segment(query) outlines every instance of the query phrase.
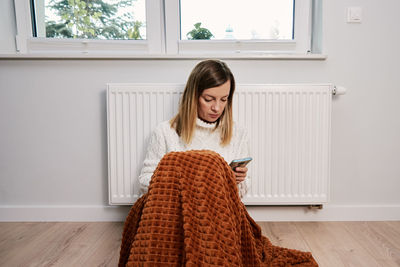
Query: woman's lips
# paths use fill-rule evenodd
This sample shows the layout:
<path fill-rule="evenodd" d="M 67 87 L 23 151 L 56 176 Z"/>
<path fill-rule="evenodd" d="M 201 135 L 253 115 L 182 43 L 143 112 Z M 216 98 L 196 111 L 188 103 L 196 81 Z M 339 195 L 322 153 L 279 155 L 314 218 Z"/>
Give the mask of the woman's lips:
<path fill-rule="evenodd" d="M 218 118 L 220 116 L 217 114 L 210 114 L 209 116 L 214 119 Z"/>

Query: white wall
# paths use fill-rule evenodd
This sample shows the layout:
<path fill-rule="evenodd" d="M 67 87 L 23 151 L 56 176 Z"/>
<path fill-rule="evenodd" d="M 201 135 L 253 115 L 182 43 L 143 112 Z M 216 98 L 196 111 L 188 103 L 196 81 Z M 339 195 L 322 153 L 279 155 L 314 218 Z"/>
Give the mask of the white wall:
<path fill-rule="evenodd" d="M 107 174 L 106 117 L 105 95 L 106 83 L 115 82 L 161 82 L 184 83 L 196 60 L 4 60 L 0 61 L 0 220 L 123 220 L 129 207 L 108 207 Z M 234 73 L 238 83 L 300 83 L 329 82 L 347 87 L 347 94 L 333 100 L 332 141 L 331 203 L 318 212 L 308 212 L 302 208 L 249 207 L 250 212 L 257 220 L 371 220 L 400 219 L 400 166 L 399 162 L 400 144 L 400 78 L 399 71 L 400 53 L 398 47 L 400 41 L 399 18 L 400 0 L 373 1 L 340 0 L 336 1 L 324 1 L 323 26 L 323 52 L 329 56 L 325 61 L 288 60 L 226 60 Z M 363 20 L 361 24 L 345 24 L 345 14 L 347 6 L 359 6 L 363 8 Z M 0 26 L 0 33 L 7 34 L 11 31 Z M 1 45 L 3 52 L 13 48 Z"/>
<path fill-rule="evenodd" d="M 0 39 L 0 53 L 15 53 L 15 43 L 16 27 L 16 23 L 14 17 L 15 12 L 14 11 L 14 5 L 12 0 L 2 0 L 0 3 L 0 34 L 1 32 Z"/>

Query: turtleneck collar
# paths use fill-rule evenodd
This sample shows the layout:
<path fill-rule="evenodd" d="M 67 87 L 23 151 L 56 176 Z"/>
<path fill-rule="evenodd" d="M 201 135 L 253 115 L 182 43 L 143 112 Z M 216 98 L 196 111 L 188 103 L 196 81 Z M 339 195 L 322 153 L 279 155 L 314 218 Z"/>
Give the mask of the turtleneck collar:
<path fill-rule="evenodd" d="M 200 127 L 210 129 L 214 129 L 217 123 L 218 122 L 214 122 L 212 123 L 206 122 L 200 119 L 201 118 L 196 118 L 196 125 Z"/>

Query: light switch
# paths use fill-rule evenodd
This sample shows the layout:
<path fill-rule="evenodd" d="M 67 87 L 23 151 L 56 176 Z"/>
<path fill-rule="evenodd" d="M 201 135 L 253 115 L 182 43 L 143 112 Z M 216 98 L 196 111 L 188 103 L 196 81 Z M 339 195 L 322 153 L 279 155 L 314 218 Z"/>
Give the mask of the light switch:
<path fill-rule="evenodd" d="M 350 23 L 361 23 L 362 19 L 362 8 L 360 7 L 348 7 L 347 12 L 347 22 Z"/>

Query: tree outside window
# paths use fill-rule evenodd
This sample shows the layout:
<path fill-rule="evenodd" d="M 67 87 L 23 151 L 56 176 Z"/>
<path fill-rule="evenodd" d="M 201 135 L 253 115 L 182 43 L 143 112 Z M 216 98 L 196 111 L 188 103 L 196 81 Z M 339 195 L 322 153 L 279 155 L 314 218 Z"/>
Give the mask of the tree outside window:
<path fill-rule="evenodd" d="M 45 31 L 45 36 L 49 38 L 71 38 L 94 39 L 145 39 L 145 24 L 144 20 L 135 19 L 135 15 L 134 11 L 136 0 L 123 0 L 119 1 L 113 0 L 50 0 L 46 2 Z"/>

